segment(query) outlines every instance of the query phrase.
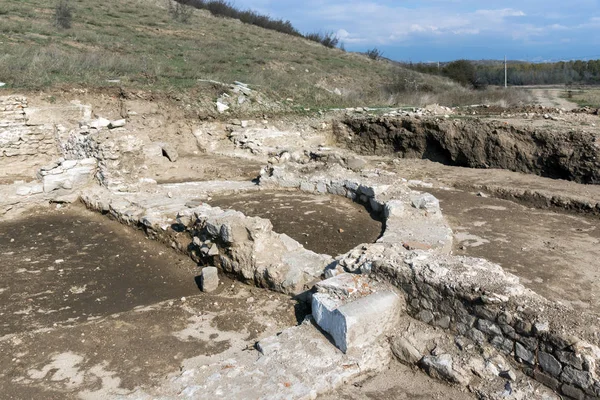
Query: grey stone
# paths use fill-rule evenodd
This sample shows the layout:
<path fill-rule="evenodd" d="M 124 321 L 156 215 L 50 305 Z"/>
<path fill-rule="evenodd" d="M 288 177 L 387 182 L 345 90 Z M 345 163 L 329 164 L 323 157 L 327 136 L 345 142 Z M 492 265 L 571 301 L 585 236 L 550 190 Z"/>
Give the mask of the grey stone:
<path fill-rule="evenodd" d="M 549 331 L 549 323 L 546 321 L 538 321 L 540 322 L 536 322 L 533 327 L 533 330 L 535 334 L 540 334 L 545 333 Z"/>
<path fill-rule="evenodd" d="M 218 247 L 216 244 L 212 244 L 209 249 L 207 253 L 208 256 L 216 256 L 220 254 L 219 251 Z"/>
<path fill-rule="evenodd" d="M 411 197 L 411 203 L 414 208 L 425 210 L 431 212 L 436 212 L 440 210 L 439 200 L 432 195 L 428 193 L 424 193 Z"/>
<path fill-rule="evenodd" d="M 113 129 L 125 126 L 126 122 L 126 120 L 125 119 L 121 119 L 119 120 L 111 121 L 108 126 L 109 129 Z"/>
<path fill-rule="evenodd" d="M 450 324 L 451 320 L 449 316 L 444 316 L 440 318 L 435 322 L 435 325 L 444 329 L 448 329 L 450 326 Z"/>
<path fill-rule="evenodd" d="M 452 357 L 448 354 L 442 354 L 438 356 L 426 356 L 421 359 L 420 366 L 431 376 L 438 379 L 441 379 L 464 385 L 468 384 L 468 380 L 464 376 L 453 369 L 453 362 Z"/>
<path fill-rule="evenodd" d="M 316 189 L 318 193 L 323 193 L 321 194 L 327 193 L 327 186 L 326 184 L 322 182 L 318 182 L 316 186 Z"/>
<path fill-rule="evenodd" d="M 468 337 L 474 341 L 479 344 L 485 343 L 487 338 L 486 338 L 485 334 L 477 329 L 473 328 L 471 328 L 467 333 L 467 337 Z"/>
<path fill-rule="evenodd" d="M 355 300 L 348 297 L 342 298 L 332 295 L 327 292 L 317 292 L 312 297 L 312 311 L 314 319 L 320 327 L 331 335 L 336 346 L 345 353 L 350 349 L 370 346 L 395 323 L 400 307 L 400 299 L 396 293 L 387 291 L 373 293 Z M 337 281 L 344 279 L 344 273 L 329 279 Z"/>
<path fill-rule="evenodd" d="M 110 120 L 103 118 L 99 118 L 91 122 L 87 125 L 91 128 L 99 129 L 104 128 L 109 126 L 110 122 Z"/>
<path fill-rule="evenodd" d="M 476 318 L 471 315 L 467 314 L 463 314 L 458 316 L 458 322 L 470 327 L 473 326 L 476 321 Z"/>
<path fill-rule="evenodd" d="M 393 353 L 397 358 L 401 362 L 408 365 L 415 365 L 421 360 L 422 356 L 420 352 L 406 339 L 399 336 L 397 336 L 391 339 L 391 348 Z"/>
<path fill-rule="evenodd" d="M 560 384 L 558 380 L 536 369 L 536 370 L 533 371 L 533 375 L 534 379 L 546 386 L 554 390 L 558 389 Z"/>
<path fill-rule="evenodd" d="M 479 317 L 480 318 L 490 321 L 495 321 L 496 319 L 496 312 L 493 311 L 487 307 L 483 306 L 476 306 L 474 310 L 475 311 L 475 315 Z"/>
<path fill-rule="evenodd" d="M 519 340 L 526 348 L 532 352 L 536 351 L 538 347 L 538 342 L 536 338 L 532 337 L 520 337 Z"/>
<path fill-rule="evenodd" d="M 512 340 L 505 338 L 502 336 L 496 336 L 492 339 L 491 343 L 494 347 L 501 351 L 505 354 L 510 354 L 513 350 L 514 346 L 514 342 Z"/>
<path fill-rule="evenodd" d="M 518 320 L 514 326 L 517 333 L 524 335 L 530 335 L 532 331 L 532 324 L 529 322 L 520 320 L 519 322 Z"/>
<path fill-rule="evenodd" d="M 561 388 L 561 392 L 565 395 L 572 399 L 579 400 L 583 400 L 585 399 L 585 395 L 583 391 L 577 388 L 567 384 L 563 384 Z"/>
<path fill-rule="evenodd" d="M 352 170 L 357 172 L 362 170 L 363 169 L 364 169 L 367 164 L 367 162 L 363 159 L 359 157 L 355 156 L 351 156 L 347 158 L 346 163 L 347 167 Z"/>
<path fill-rule="evenodd" d="M 538 361 L 543 370 L 553 376 L 558 377 L 562 370 L 562 364 L 551 355 L 547 353 L 543 352 L 538 352 Z"/>
<path fill-rule="evenodd" d="M 216 102 L 217 111 L 222 114 L 223 113 L 228 110 L 229 110 L 230 107 L 227 105 L 219 101 Z"/>
<path fill-rule="evenodd" d="M 434 317 L 431 311 L 427 310 L 423 310 L 417 314 L 417 318 L 425 323 L 429 324 L 434 318 Z"/>
<path fill-rule="evenodd" d="M 314 192 L 315 190 L 315 184 L 310 182 L 302 182 L 300 186 L 300 190 L 306 192 Z"/>
<path fill-rule="evenodd" d="M 567 364 L 575 368 L 580 370 L 583 369 L 583 360 L 576 355 L 575 353 L 568 351 L 558 351 L 557 350 L 556 355 L 557 356 L 559 361 L 565 364 Z"/>
<path fill-rule="evenodd" d="M 562 373 L 560 377 L 563 382 L 570 384 L 574 384 L 584 389 L 589 387 L 592 382 L 589 372 L 585 371 L 580 371 L 575 369 L 570 366 L 565 366 Z"/>
<path fill-rule="evenodd" d="M 492 336 L 502 336 L 502 332 L 500 328 L 498 326 L 491 322 L 487 320 L 483 319 L 479 319 L 477 322 L 477 328 L 484 333 L 489 335 Z"/>
<path fill-rule="evenodd" d="M 215 291 L 218 287 L 219 283 L 218 271 L 216 267 L 206 267 L 202 269 L 201 281 L 202 291 L 205 292 L 211 292 Z"/>
<path fill-rule="evenodd" d="M 498 316 L 497 318 L 497 322 L 502 325 L 509 325 L 512 323 L 513 319 L 512 315 L 510 313 L 506 312 L 501 312 Z"/>
<path fill-rule="evenodd" d="M 521 344 L 520 342 L 516 342 L 515 345 L 515 356 L 528 364 L 533 365 L 534 365 L 535 361 L 535 357 L 534 353 L 530 351 Z"/>

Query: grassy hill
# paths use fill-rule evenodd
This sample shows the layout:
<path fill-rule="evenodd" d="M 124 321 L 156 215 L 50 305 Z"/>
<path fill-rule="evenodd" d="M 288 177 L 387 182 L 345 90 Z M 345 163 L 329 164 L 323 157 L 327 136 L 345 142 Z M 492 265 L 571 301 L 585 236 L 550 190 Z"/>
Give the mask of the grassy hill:
<path fill-rule="evenodd" d="M 187 23 L 177 22 L 167 11 L 166 3 L 161 0 L 150 1 L 134 0 L 72 0 L 73 13 L 71 29 L 60 29 L 55 26 L 54 12 L 58 0 L 5 0 L 0 5 L 0 81 L 8 84 L 5 88 L 24 90 L 57 89 L 75 87 L 97 88 L 116 87 L 147 90 L 214 100 L 215 92 L 207 89 L 206 83 L 198 80 L 213 80 L 229 83 L 240 81 L 250 84 L 274 102 L 286 103 L 293 98 L 293 104 L 304 107 L 375 106 L 393 103 L 416 104 L 425 94 L 427 102 L 438 101 L 449 104 L 453 102 L 478 102 L 471 92 L 444 78 L 428 76 L 404 69 L 384 60 L 374 61 L 363 55 L 329 48 L 302 38 L 267 30 L 231 19 L 215 17 L 206 11 L 195 10 Z"/>

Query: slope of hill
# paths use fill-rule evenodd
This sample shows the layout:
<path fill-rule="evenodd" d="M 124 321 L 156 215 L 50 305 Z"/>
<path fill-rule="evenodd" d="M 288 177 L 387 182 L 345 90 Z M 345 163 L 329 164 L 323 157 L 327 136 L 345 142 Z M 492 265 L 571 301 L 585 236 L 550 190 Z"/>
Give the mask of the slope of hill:
<path fill-rule="evenodd" d="M 375 61 L 363 55 L 325 47 L 305 39 L 263 29 L 234 20 L 216 17 L 205 11 L 195 10 L 187 23 L 175 22 L 163 1 L 121 0 L 72 0 L 73 13 L 71 29 L 59 29 L 54 24 L 55 1 L 20 0 L 3 2 L 0 6 L 0 81 L 7 83 L 6 88 L 26 90 L 73 87 L 99 88 L 106 87 L 121 87 L 187 95 L 194 99 L 210 97 L 213 101 L 217 91 L 205 82 L 211 80 L 229 83 L 236 81 L 248 83 L 274 102 L 312 107 L 325 107 L 367 105 L 373 106 L 394 103 L 419 103 L 421 94 L 426 93 L 428 101 L 436 101 L 435 96 L 453 91 L 471 100 L 467 90 L 444 78 L 428 76 L 401 68 L 385 60 Z"/>

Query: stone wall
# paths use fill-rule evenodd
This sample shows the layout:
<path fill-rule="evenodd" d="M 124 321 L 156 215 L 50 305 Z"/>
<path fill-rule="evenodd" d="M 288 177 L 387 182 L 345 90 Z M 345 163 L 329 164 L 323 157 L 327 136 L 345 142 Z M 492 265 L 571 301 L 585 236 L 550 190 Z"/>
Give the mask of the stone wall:
<path fill-rule="evenodd" d="M 213 207 L 197 199 L 203 195 L 201 188 L 185 192 L 187 185 L 176 185 L 156 186 L 153 193 L 127 194 L 118 195 L 100 187 L 90 188 L 82 194 L 81 199 L 88 208 L 110 214 L 122 223 L 144 229 L 147 235 L 191 256 L 194 261 L 204 264 L 218 265 L 226 272 L 242 281 L 288 294 L 297 295 L 309 290 L 322 276 L 327 266 L 334 262 L 331 256 L 318 254 L 306 249 L 299 243 L 286 235 L 273 232 L 270 221 L 255 217 L 249 217 L 240 212 Z"/>
<path fill-rule="evenodd" d="M 579 313 L 574 318 L 573 310 L 548 301 L 522 286 L 516 277 L 503 271 L 501 267 L 483 260 L 460 257 L 434 255 L 429 252 L 407 252 L 403 249 L 373 249 L 374 253 L 364 259 L 373 259 L 371 270 L 374 276 L 392 283 L 404 292 L 407 302 L 407 310 L 413 317 L 431 325 L 450 330 L 481 344 L 489 343 L 505 355 L 513 357 L 525 373 L 547 386 L 572 399 L 591 399 L 600 398 L 600 349 L 598 345 L 597 316 Z"/>
<path fill-rule="evenodd" d="M 53 124 L 30 125 L 27 121 L 26 110 L 28 106 L 27 99 L 19 96 L 0 97 L 0 179 L 23 178 L 34 178 L 38 168 L 54 159 L 58 158 L 59 154 L 56 139 L 56 132 Z"/>
<path fill-rule="evenodd" d="M 372 175 L 368 177 L 356 175 L 338 166 L 324 166 L 317 163 L 300 165 L 289 163 L 279 166 L 271 166 L 264 171 L 260 184 L 299 188 L 304 191 L 341 195 L 360 201 L 383 213 L 386 229 L 378 243 L 363 245 L 338 258 L 336 268 L 326 272 L 326 277 L 344 273 L 369 274 L 376 279 L 392 283 L 405 294 L 408 314 L 426 323 L 467 337 L 480 344 L 488 343 L 504 354 L 513 358 L 525 373 L 547 386 L 572 399 L 600 399 L 600 333 L 597 328 L 598 316 L 582 313 L 573 316 L 573 309 L 548 301 L 522 285 L 517 277 L 504 271 L 501 267 L 486 260 L 451 256 L 452 234 L 439 210 L 439 204 L 433 196 L 412 191 L 397 182 L 397 178 Z"/>

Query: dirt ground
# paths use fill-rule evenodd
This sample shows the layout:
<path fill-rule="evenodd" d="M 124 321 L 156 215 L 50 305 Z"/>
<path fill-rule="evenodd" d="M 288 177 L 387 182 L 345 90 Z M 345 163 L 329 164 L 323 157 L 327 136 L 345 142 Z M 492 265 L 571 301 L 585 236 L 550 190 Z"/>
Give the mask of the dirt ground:
<path fill-rule="evenodd" d="M 254 344 L 256 340 L 297 324 L 307 311 L 289 297 L 246 286 L 221 276 L 221 287 L 212 294 L 201 293 L 195 283 L 199 268 L 186 257 L 145 238 L 143 234 L 100 215 L 75 207 L 68 207 L 0 224 L 0 252 L 3 257 L 0 296 L 0 367 L 0 383 L 3 399 L 34 399 L 105 398 L 160 384 L 165 377 L 179 371 L 185 360 L 196 357 L 209 360 L 225 352 L 240 351 Z"/>
<path fill-rule="evenodd" d="M 528 206 L 547 207 L 535 199 L 535 193 L 541 193 L 551 197 L 561 197 L 565 199 L 575 199 L 584 203 L 596 203 L 600 197 L 600 185 L 585 185 L 563 180 L 546 178 L 528 174 L 497 169 L 476 169 L 461 167 L 449 166 L 427 160 L 415 159 L 403 159 L 373 158 L 371 162 L 378 167 L 397 174 L 397 175 L 410 181 L 422 181 L 413 184 L 417 190 L 425 189 L 429 186 L 437 188 L 452 187 L 468 190 L 480 190 L 497 197 L 508 197 L 512 200 L 519 200 Z M 528 191 L 532 196 L 519 196 Z"/>
<path fill-rule="evenodd" d="M 364 206 L 355 203 L 348 199 L 337 196 L 314 195 L 296 192 L 272 191 L 255 192 L 238 194 L 234 196 L 213 197 L 210 201 L 210 205 L 239 210 L 250 216 L 256 216 L 269 219 L 272 223 L 275 232 L 284 233 L 301 243 L 306 248 L 315 252 L 335 256 L 345 253 L 360 244 L 375 242 L 382 232 L 382 224 L 371 216 Z"/>
<path fill-rule="evenodd" d="M 423 373 L 393 360 L 388 369 L 373 377 L 364 378 L 345 386 L 333 393 L 317 398 L 321 400 L 442 400 L 459 400 L 476 399 L 476 396 L 465 391 L 433 379 Z"/>
<path fill-rule="evenodd" d="M 535 209 L 504 200 L 481 197 L 474 193 L 452 190 L 436 190 L 426 189 L 440 200 L 442 211 L 449 221 L 454 232 L 455 241 L 454 254 L 485 258 L 499 264 L 506 270 L 520 277 L 522 282 L 528 287 L 547 298 L 571 305 L 576 308 L 600 312 L 600 298 L 597 294 L 600 290 L 600 267 L 596 262 L 600 257 L 600 231 L 597 218 Z"/>
<path fill-rule="evenodd" d="M 563 108 L 567 110 L 571 110 L 579 106 L 575 103 L 570 101 L 562 97 L 565 92 L 565 88 L 558 88 L 551 87 L 547 88 L 539 88 L 529 89 L 534 98 L 534 103 L 539 104 L 545 107 L 550 107 Z"/>

